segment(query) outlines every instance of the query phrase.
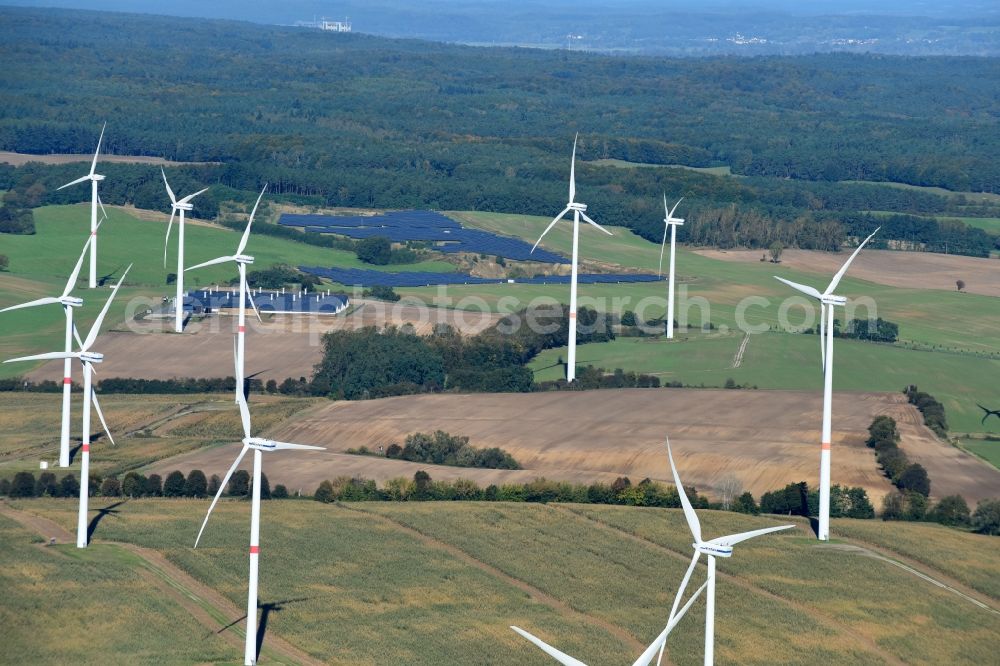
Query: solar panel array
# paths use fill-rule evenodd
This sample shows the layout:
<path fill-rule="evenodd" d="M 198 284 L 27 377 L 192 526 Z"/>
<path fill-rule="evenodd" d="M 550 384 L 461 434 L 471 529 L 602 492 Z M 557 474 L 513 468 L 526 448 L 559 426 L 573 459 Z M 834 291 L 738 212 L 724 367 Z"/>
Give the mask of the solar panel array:
<path fill-rule="evenodd" d="M 486 231 L 465 228 L 455 221 L 435 211 L 391 211 L 380 215 L 343 217 L 337 216 L 281 214 L 279 221 L 280 225 L 300 227 L 306 232 L 336 234 L 358 239 L 382 236 L 394 242 L 419 241 L 434 244 L 434 250 L 448 253 L 465 252 L 494 255 L 513 260 L 563 264 L 570 263 L 565 257 L 539 248 L 532 253 L 530 244 L 522 240 L 498 235 Z"/>
<path fill-rule="evenodd" d="M 308 314 L 335 314 L 344 310 L 349 304 L 348 296 L 341 294 L 327 294 L 323 292 L 308 292 L 292 291 L 285 293 L 274 291 L 253 290 L 252 297 L 260 313 L 275 312 L 290 312 Z M 184 299 L 184 309 L 198 311 L 217 311 L 221 309 L 237 309 L 239 304 L 239 290 L 197 290 L 188 294 Z M 251 307 L 249 296 L 244 306 L 250 311 Z"/>
<path fill-rule="evenodd" d="M 503 284 L 507 283 L 524 284 L 568 284 L 571 276 L 542 276 L 512 279 L 502 278 L 483 278 L 470 275 L 453 273 L 411 272 L 387 272 L 359 269 L 328 268 L 304 266 L 299 266 L 299 270 L 346 285 L 405 287 L 416 287 L 437 285 L 488 284 Z M 586 284 L 652 282 L 662 280 L 658 276 L 646 274 L 579 274 L 577 283 Z"/>

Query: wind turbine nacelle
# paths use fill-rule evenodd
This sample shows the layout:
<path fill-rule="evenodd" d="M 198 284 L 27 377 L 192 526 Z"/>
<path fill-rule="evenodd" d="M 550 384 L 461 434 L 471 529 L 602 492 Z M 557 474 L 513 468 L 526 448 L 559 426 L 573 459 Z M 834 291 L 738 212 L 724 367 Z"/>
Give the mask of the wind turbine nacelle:
<path fill-rule="evenodd" d="M 568 204 L 567 209 L 572 210 L 583 212 L 587 211 L 587 205 L 582 203 L 577 203 L 573 202 Z"/>
<path fill-rule="evenodd" d="M 172 205 L 175 210 L 191 211 L 193 208 L 193 204 L 189 203 L 177 203 Z"/>
<path fill-rule="evenodd" d="M 83 301 L 81 298 L 69 296 L 67 296 L 60 299 L 61 304 L 67 307 L 77 308 L 83 306 Z"/>
<path fill-rule="evenodd" d="M 847 298 L 842 296 L 830 295 L 824 295 L 820 301 L 825 305 L 842 306 L 846 306 Z"/>
<path fill-rule="evenodd" d="M 80 357 L 81 361 L 87 362 L 93 364 L 100 363 L 103 361 L 104 355 L 101 353 L 88 351 L 81 353 Z"/>
<path fill-rule="evenodd" d="M 246 264 L 246 265 L 254 263 L 254 257 L 246 255 L 238 255 L 234 258 L 237 263 Z"/>
<path fill-rule="evenodd" d="M 682 226 L 684 224 L 685 220 L 681 218 L 664 218 L 664 222 L 668 225 Z"/>
<path fill-rule="evenodd" d="M 732 546 L 725 546 L 708 543 L 694 543 L 693 546 L 697 552 L 710 556 L 719 557 L 731 557 L 733 550 Z"/>
<path fill-rule="evenodd" d="M 276 450 L 275 442 L 267 439 L 255 437 L 243 439 L 243 443 L 248 447 L 252 449 L 264 451 L 272 451 Z"/>
<path fill-rule="evenodd" d="M 97 174 L 93 174 L 90 176 L 91 180 L 99 182 L 104 180 L 106 176 L 98 174 Z"/>

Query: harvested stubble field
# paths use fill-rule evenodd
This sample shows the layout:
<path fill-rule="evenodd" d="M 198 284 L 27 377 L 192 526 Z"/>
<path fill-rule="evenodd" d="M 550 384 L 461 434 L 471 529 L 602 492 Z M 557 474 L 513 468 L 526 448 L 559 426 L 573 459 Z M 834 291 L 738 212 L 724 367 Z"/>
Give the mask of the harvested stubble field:
<path fill-rule="evenodd" d="M 986 296 L 1000 297 L 1000 266 L 995 259 L 920 252 L 906 252 L 886 250 L 865 250 L 851 263 L 850 273 L 854 278 L 888 286 L 911 289 L 955 291 L 957 279 L 966 282 L 965 291 Z M 810 273 L 827 274 L 833 276 L 847 259 L 848 254 L 794 249 L 787 249 L 781 255 L 780 267 Z M 734 250 L 700 249 L 696 253 L 707 258 L 729 262 L 759 264 L 764 250 Z"/>
<path fill-rule="evenodd" d="M 265 381 L 273 379 L 279 383 L 286 378 L 312 377 L 314 366 L 322 360 L 324 333 L 336 330 L 355 330 L 363 327 L 410 326 L 419 335 L 429 335 L 437 323 L 445 323 L 466 334 L 474 334 L 496 323 L 501 315 L 431 308 L 419 303 L 393 303 L 364 299 L 352 300 L 352 309 L 341 315 L 302 316 L 298 315 L 269 315 L 260 323 L 250 314 L 247 326 L 246 375 Z M 172 333 L 173 319 L 127 324 L 130 331 L 108 331 L 100 337 L 100 350 L 107 356 L 99 369 L 102 377 L 131 377 L 147 379 L 216 378 L 234 375 L 231 349 L 237 326 L 237 317 L 224 314 L 189 323 L 182 335 Z M 62 361 L 51 361 L 24 375 L 32 381 L 57 380 L 62 377 Z"/>
<path fill-rule="evenodd" d="M 516 623 L 591 664 L 628 662 L 660 630 L 690 555 L 690 537 L 680 511 L 648 508 L 492 503 L 362 503 L 329 506 L 308 501 L 270 501 L 263 508 L 260 603 L 272 607 L 263 644 L 280 637 L 316 659 L 331 664 L 550 664 L 547 657 L 506 628 Z M 981 663 L 990 661 L 1000 634 L 1000 615 L 887 562 L 869 557 L 863 542 L 818 545 L 802 522 L 794 530 L 742 544 L 734 558 L 719 561 L 716 650 L 719 663 L 788 664 Z M 241 501 L 224 500 L 213 515 L 203 544 L 195 551 L 190 545 L 209 502 L 192 500 L 133 500 L 120 505 L 116 516 L 102 520 L 94 534 L 98 549 L 119 541 L 155 550 L 186 574 L 220 593 L 234 610 L 244 604 L 248 505 Z M 949 583 L 996 609 L 1000 600 L 953 582 L 952 560 L 958 556 L 985 569 L 996 566 L 987 556 L 993 539 L 940 529 L 935 550 L 918 570 L 936 580 Z M 666 652 L 671 664 L 700 664 L 705 607 L 698 602 L 672 636 Z M 48 616 L 20 613 L 16 639 L 34 654 L 36 663 L 59 663 L 62 655 L 34 637 L 64 614 L 57 604 Z M 778 524 L 779 519 L 700 511 L 706 535 L 714 535 Z M 832 532 L 840 535 L 859 523 L 871 528 L 890 555 L 897 534 L 905 540 L 921 537 L 919 525 L 835 520 Z M 74 524 L 74 504 L 68 500 L 16 501 L 15 508 L 53 519 L 68 529 Z M 34 567 L 48 565 L 57 552 L 21 545 L 0 552 L 0 564 Z M 80 618 L 63 635 L 63 643 L 90 632 L 96 619 L 87 610 L 101 601 L 83 593 L 71 596 Z M 174 644 L 166 643 L 158 654 L 165 661 L 190 662 L 189 652 L 201 646 L 189 638 L 206 634 L 185 626 Z M 126 634 L 127 627 L 109 626 L 101 639 L 125 657 L 144 649 L 142 634 Z M 25 577 L 5 574 L 9 609 L 27 606 L 37 591 Z M 127 615 L 134 603 L 150 603 L 125 594 L 116 615 Z M 18 545 L 30 540 L 25 532 L 12 530 L 9 537 Z M 91 566 L 125 569 L 136 565 L 123 562 Z M 705 565 L 700 566 L 693 582 L 700 585 Z M 217 651 L 203 655 L 205 662 L 218 660 Z M 165 617 L 175 617 L 181 609 L 165 608 Z M 165 633 L 177 623 L 158 622 Z"/>
<path fill-rule="evenodd" d="M 312 488 L 322 480 L 348 473 L 383 480 L 426 468 L 433 478 L 468 478 L 484 484 L 538 477 L 586 483 L 625 475 L 636 481 L 646 477 L 670 482 L 663 441 L 670 434 L 686 482 L 711 495 L 723 478 L 733 475 L 755 495 L 803 480 L 815 485 L 822 403 L 820 393 L 799 391 L 771 391 L 679 389 L 630 389 L 530 394 L 421 395 L 357 402 L 328 403 L 299 414 L 269 433 L 277 439 L 328 446 L 329 452 L 310 454 L 308 467 L 302 468 L 305 458 L 268 462 L 271 478 L 294 478 L 299 485 Z M 891 489 L 865 444 L 868 424 L 879 414 L 891 415 L 900 423 L 903 450 L 928 469 L 935 497 L 959 492 L 971 502 L 995 496 L 1000 485 L 1000 471 L 979 459 L 936 439 L 923 425 L 919 413 L 898 393 L 839 393 L 834 396 L 835 415 L 833 483 L 864 487 L 876 503 Z M 357 457 L 356 463 L 338 452 L 364 445 L 375 451 L 414 432 L 439 430 L 470 437 L 472 446 L 504 448 L 525 468 L 515 472 L 420 465 L 372 457 Z M 206 449 L 167 461 L 183 468 L 217 468 L 229 454 Z"/>

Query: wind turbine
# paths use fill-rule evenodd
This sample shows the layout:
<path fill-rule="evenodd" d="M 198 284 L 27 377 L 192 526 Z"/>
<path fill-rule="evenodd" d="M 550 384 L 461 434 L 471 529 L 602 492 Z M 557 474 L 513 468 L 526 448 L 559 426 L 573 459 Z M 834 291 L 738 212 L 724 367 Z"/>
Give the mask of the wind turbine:
<path fill-rule="evenodd" d="M 694 555 L 675 598 L 667 624 L 674 619 L 678 605 L 692 573 L 701 555 L 705 554 L 707 558 L 708 572 L 707 576 L 705 646 L 704 665 L 711 666 L 714 660 L 714 629 L 715 613 L 716 557 L 730 557 L 736 544 L 755 537 L 774 532 L 792 528 L 794 524 L 760 529 L 721 537 L 707 541 L 703 540 L 699 520 L 687 496 L 678 474 L 672 455 L 669 439 L 667 437 L 667 449 L 674 481 L 687 523 L 694 538 Z M 661 645 L 657 666 L 659 665 L 663 655 L 663 645 Z"/>
<path fill-rule="evenodd" d="M 106 121 L 101 132 L 90 170 L 88 174 L 56 189 L 58 190 L 90 180 L 91 184 L 92 197 L 91 204 L 91 236 L 90 255 L 89 288 L 94 289 L 97 285 L 96 277 L 97 247 L 97 230 L 99 225 L 97 217 L 97 207 L 100 206 L 106 217 L 106 213 L 98 195 L 98 183 L 106 177 L 95 173 L 96 165 L 103 136 L 106 126 Z"/>
<path fill-rule="evenodd" d="M 239 274 L 239 300 L 238 321 L 236 377 L 237 391 L 242 394 L 244 374 L 245 324 L 245 304 L 248 297 L 246 278 L 246 265 L 253 263 L 254 257 L 242 254 L 247 244 L 253 220 L 256 212 L 267 186 L 265 184 L 252 210 L 246 227 L 235 254 L 231 256 L 225 256 L 210 260 L 185 269 L 186 271 L 217 264 L 233 261 L 237 263 Z M 260 315 L 251 296 L 249 296 L 250 302 L 259 321 Z"/>
<path fill-rule="evenodd" d="M 663 240 L 661 244 L 661 250 L 658 275 L 662 276 L 662 265 L 668 227 L 670 231 L 670 244 L 671 250 L 669 264 L 669 278 L 667 312 L 667 338 L 672 340 L 674 329 L 674 316 L 675 242 L 677 226 L 683 225 L 685 220 L 680 218 L 674 218 L 673 214 L 683 197 L 674 205 L 673 209 L 668 210 L 666 196 L 664 192 L 664 207 L 666 216 L 664 220 L 665 226 Z"/>
<path fill-rule="evenodd" d="M 164 251 L 164 268 L 166 265 L 167 249 L 171 227 L 175 214 L 179 212 L 178 249 L 177 258 L 175 316 L 175 332 L 179 333 L 183 332 L 183 276 L 185 211 L 192 210 L 193 206 L 190 202 L 193 198 L 205 192 L 209 188 L 205 188 L 178 201 L 168 183 L 164 171 L 161 166 L 161 173 L 171 202 L 172 210 L 166 235 Z"/>
<path fill-rule="evenodd" d="M 632 666 L 648 666 L 658 651 L 662 654 L 662 650 L 668 636 L 673 629 L 708 584 L 707 580 L 691 597 L 679 611 L 673 615 L 664 629 L 657 637 L 634 662 Z M 561 664 L 565 666 L 587 666 L 585 663 L 553 647 L 526 631 L 516 626 L 510 626 L 511 629 L 534 644 Z"/>
<path fill-rule="evenodd" d="M 846 297 L 832 294 L 836 288 L 854 259 L 871 238 L 879 231 L 879 227 L 861 243 L 835 275 L 823 293 L 812 287 L 796 283 L 780 277 L 774 276 L 778 280 L 807 295 L 820 301 L 821 305 L 820 331 L 821 351 L 821 361 L 824 377 L 823 417 L 821 439 L 820 495 L 818 539 L 825 541 L 829 539 L 832 428 L 832 398 L 834 305 L 845 306 L 847 301 Z M 825 326 L 829 319 L 829 327 Z"/>
<path fill-rule="evenodd" d="M 61 304 L 64 310 L 66 320 L 65 335 L 65 353 L 71 353 L 73 340 L 73 309 L 83 306 L 82 299 L 70 296 L 70 292 L 74 289 L 85 257 L 94 236 L 90 236 L 86 242 L 82 252 L 70 276 L 62 293 L 59 297 L 47 297 L 1 309 L 0 313 L 20 309 L 51 304 Z M 62 407 L 60 441 L 59 466 L 64 468 L 69 466 L 70 415 L 71 410 L 70 406 L 72 382 L 71 375 L 71 357 L 65 357 L 64 362 Z"/>
<path fill-rule="evenodd" d="M 84 399 L 82 417 L 82 432 L 80 498 L 78 518 L 77 548 L 87 547 L 87 524 L 89 489 L 90 425 L 90 407 L 92 402 L 111 443 L 114 443 L 92 385 L 93 365 L 103 361 L 104 355 L 90 350 L 98 335 L 103 321 L 119 289 L 132 265 L 130 265 L 125 271 L 94 323 L 86 339 L 81 341 L 74 326 L 73 331 L 80 349 L 76 352 L 53 352 L 12 359 L 4 362 L 62 359 L 79 359 L 83 366 L 84 386 Z"/>
<path fill-rule="evenodd" d="M 577 315 L 578 237 L 581 216 L 587 222 L 599 230 L 609 235 L 614 235 L 599 225 L 586 215 L 587 205 L 575 202 L 575 156 L 578 134 L 574 139 L 569 187 L 569 199 L 566 207 L 552 221 L 539 237 L 531 250 L 532 254 L 542 239 L 569 211 L 573 211 L 573 230 L 571 282 L 569 313 L 569 330 L 567 372 L 567 382 L 573 382 L 575 378 Z"/>
<path fill-rule="evenodd" d="M 219 489 L 212 502 L 195 542 L 196 549 L 212 511 L 228 484 L 231 477 L 249 449 L 254 451 L 250 542 L 249 553 L 249 573 L 245 654 L 245 666 L 252 666 L 256 660 L 257 603 L 260 518 L 260 496 L 262 465 L 262 452 L 281 450 L 326 450 L 322 447 L 280 442 L 251 435 L 251 424 L 249 411 L 242 385 L 238 384 L 236 388 L 236 401 L 239 405 L 244 434 L 242 449 L 220 484 Z M 234 354 L 237 373 L 240 374 L 240 358 Z"/>

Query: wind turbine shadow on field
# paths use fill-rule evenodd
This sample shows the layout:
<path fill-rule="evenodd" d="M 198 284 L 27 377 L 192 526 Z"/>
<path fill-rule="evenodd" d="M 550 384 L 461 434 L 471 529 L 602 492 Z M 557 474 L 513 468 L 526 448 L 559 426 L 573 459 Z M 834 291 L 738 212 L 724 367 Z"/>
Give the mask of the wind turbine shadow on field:
<path fill-rule="evenodd" d="M 296 598 L 276 602 L 262 603 L 258 603 L 258 607 L 261 611 L 259 621 L 256 637 L 256 653 L 258 660 L 261 650 L 270 614 L 273 612 L 279 612 L 283 610 L 285 605 L 308 600 L 310 598 Z"/>
<path fill-rule="evenodd" d="M 111 515 L 116 517 L 120 512 L 116 508 L 126 503 L 129 500 L 123 500 L 96 510 L 97 514 L 91 520 L 87 529 L 87 542 L 89 543 L 100 522 L 102 521 L 104 517 Z"/>
<path fill-rule="evenodd" d="M 120 265 L 110 272 L 102 276 L 97 279 L 97 285 L 101 287 L 105 286 L 105 284 L 121 271 L 124 267 L 124 265 Z"/>
<path fill-rule="evenodd" d="M 77 453 L 81 450 L 82 446 L 82 439 L 69 451 L 69 464 L 72 465 L 76 458 Z"/>
<path fill-rule="evenodd" d="M 270 369 L 264 369 L 259 371 L 252 374 L 246 375 L 243 382 L 243 394 L 245 400 L 249 401 L 250 396 L 250 392 L 251 380 L 263 373 L 270 371 Z"/>

